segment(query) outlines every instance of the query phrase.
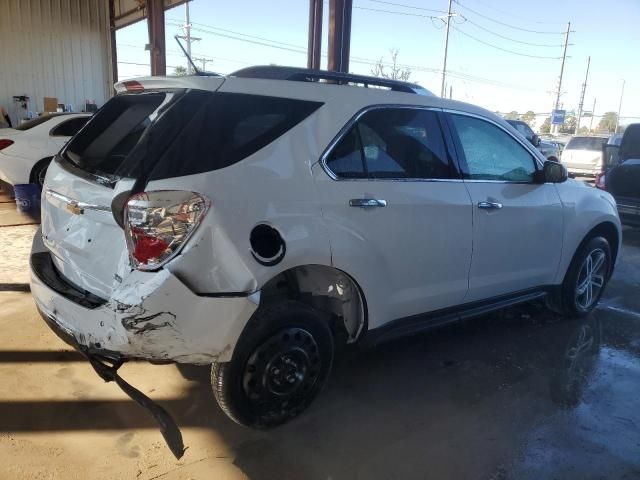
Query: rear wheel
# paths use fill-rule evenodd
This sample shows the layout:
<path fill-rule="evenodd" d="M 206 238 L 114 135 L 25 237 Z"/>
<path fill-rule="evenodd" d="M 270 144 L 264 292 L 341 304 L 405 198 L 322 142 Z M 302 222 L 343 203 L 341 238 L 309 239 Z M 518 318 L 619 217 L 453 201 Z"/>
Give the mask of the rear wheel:
<path fill-rule="evenodd" d="M 260 308 L 251 319 L 237 345 L 231 361 L 226 363 L 213 363 L 211 374 L 211 381 L 214 394 L 222 410 L 237 423 L 251 427 L 266 428 L 283 423 L 296 416 L 308 406 L 322 388 L 331 368 L 334 350 L 332 334 L 326 316 L 320 312 L 297 302 L 290 301 L 282 304 Z"/>
<path fill-rule="evenodd" d="M 611 252 L 609 244 L 604 237 L 597 236 L 586 242 L 575 255 L 568 270 L 560 291 L 555 298 L 550 298 L 550 305 L 552 309 L 565 315 L 574 316 L 585 316 L 595 308 L 602 295 L 611 273 Z"/>

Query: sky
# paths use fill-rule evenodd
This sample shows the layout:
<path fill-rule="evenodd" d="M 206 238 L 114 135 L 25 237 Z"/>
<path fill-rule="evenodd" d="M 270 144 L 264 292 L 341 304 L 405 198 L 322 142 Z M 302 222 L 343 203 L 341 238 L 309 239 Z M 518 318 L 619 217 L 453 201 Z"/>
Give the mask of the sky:
<path fill-rule="evenodd" d="M 562 85 L 561 109 L 577 110 L 589 55 L 591 63 L 583 110 L 591 111 L 596 98 L 596 115 L 618 110 L 623 81 L 625 81 L 621 115 L 621 124 L 640 121 L 640 56 L 637 52 L 640 42 L 640 0 L 545 0 L 527 1 L 481 0 L 454 0 L 449 42 L 447 88 L 451 87 L 454 99 L 476 104 L 493 111 L 549 113 L 554 105 L 567 22 L 572 22 Z M 201 38 L 192 45 L 192 57 L 206 59 L 206 70 L 227 73 L 252 65 L 273 64 L 306 67 L 309 0 L 194 0 L 190 2 L 192 36 Z M 350 72 L 369 75 L 373 64 L 380 58 L 389 63 L 391 49 L 398 50 L 398 63 L 409 67 L 412 71 L 410 79 L 435 93 L 440 94 L 445 31 L 441 16 L 445 14 L 449 0 L 353 0 Z M 149 54 L 143 48 L 148 41 L 146 22 L 141 22 L 117 31 L 119 79 L 149 75 Z M 188 63 L 172 36 L 180 33 L 185 20 L 185 6 L 179 6 L 166 11 L 167 73 L 171 74 L 176 66 Z M 328 5 L 325 1 L 324 13 L 322 69 L 326 67 Z"/>

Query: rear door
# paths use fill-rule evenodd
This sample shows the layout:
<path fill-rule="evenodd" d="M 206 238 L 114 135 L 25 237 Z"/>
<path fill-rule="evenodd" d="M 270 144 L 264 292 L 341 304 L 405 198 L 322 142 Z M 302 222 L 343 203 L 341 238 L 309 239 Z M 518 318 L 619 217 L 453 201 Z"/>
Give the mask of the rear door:
<path fill-rule="evenodd" d="M 471 241 L 472 211 L 469 196 L 448 156 L 438 111 L 408 107 L 377 107 L 364 112 L 344 130 L 341 136 L 325 154 L 321 163 L 313 167 L 324 218 L 329 230 L 334 265 L 353 276 L 363 289 L 368 305 L 370 328 L 375 328 L 391 320 L 455 305 L 462 301 L 468 289 L 468 273 L 471 257 Z"/>
<path fill-rule="evenodd" d="M 535 182 L 536 172 L 540 167 L 530 149 L 498 124 L 484 118 L 462 114 L 448 113 L 447 117 L 452 128 L 465 182 L 473 203 L 473 255 L 469 278 L 469 292 L 465 300 L 469 302 L 487 299 L 536 287 L 550 285 L 554 278 L 561 257 L 563 232 L 562 206 L 555 185 Z"/>

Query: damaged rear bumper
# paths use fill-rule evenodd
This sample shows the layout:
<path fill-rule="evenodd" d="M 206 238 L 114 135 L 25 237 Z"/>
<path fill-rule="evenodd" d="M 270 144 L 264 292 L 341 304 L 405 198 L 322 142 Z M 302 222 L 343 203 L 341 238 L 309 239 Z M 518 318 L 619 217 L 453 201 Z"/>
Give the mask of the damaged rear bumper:
<path fill-rule="evenodd" d="M 64 340 L 84 352 L 98 355 L 115 360 L 131 358 L 139 358 L 154 361 L 173 361 L 183 363 L 207 363 L 230 360 L 235 345 L 243 329 L 259 303 L 259 293 L 241 297 L 208 297 L 197 295 L 166 269 L 155 272 L 133 271 L 112 294 L 110 300 L 101 299 L 70 284 L 56 270 L 38 231 L 34 238 L 31 261 L 31 291 L 39 311 L 49 326 Z"/>

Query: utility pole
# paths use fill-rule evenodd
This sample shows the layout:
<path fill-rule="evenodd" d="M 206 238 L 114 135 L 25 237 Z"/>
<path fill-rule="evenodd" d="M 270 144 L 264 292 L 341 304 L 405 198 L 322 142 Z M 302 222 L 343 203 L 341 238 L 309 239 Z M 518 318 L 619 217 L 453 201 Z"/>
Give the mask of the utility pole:
<path fill-rule="evenodd" d="M 613 133 L 617 133 L 618 128 L 620 121 L 620 116 L 622 103 L 624 91 L 625 84 L 625 80 L 623 79 L 622 83 L 622 87 L 620 97 L 619 106 L 616 119 L 616 127 Z"/>
<path fill-rule="evenodd" d="M 593 127 L 593 120 L 595 115 L 596 99 L 594 96 L 594 101 L 592 110 L 592 114 L 589 128 L 591 134 Z"/>
<path fill-rule="evenodd" d="M 445 43 L 443 63 L 442 74 L 441 97 L 445 97 L 446 91 L 445 83 L 446 75 L 447 57 L 448 53 L 449 31 L 450 23 L 452 15 L 451 8 L 452 10 L 452 0 L 449 0 L 448 11 L 446 18 L 446 22 Z"/>
<path fill-rule="evenodd" d="M 449 99 L 452 99 L 452 86 L 449 86 Z"/>
<path fill-rule="evenodd" d="M 579 104 L 577 117 L 576 122 L 576 129 L 575 133 L 578 134 L 580 127 L 580 122 L 582 115 L 583 110 L 585 93 L 586 89 L 590 65 L 590 55 L 588 58 L 587 66 L 584 83 L 583 82 L 582 89 Z"/>
<path fill-rule="evenodd" d="M 556 98 L 554 106 L 554 111 L 559 109 L 560 98 L 562 86 L 563 75 L 565 63 L 568 44 L 570 29 L 570 22 L 568 22 L 567 31 L 566 29 L 564 47 L 560 73 Z M 558 125 L 554 125 L 554 133 L 557 133 L 558 129 Z"/>
<path fill-rule="evenodd" d="M 201 38 L 193 37 L 191 35 L 191 27 L 189 11 L 189 0 L 185 4 L 185 24 L 181 27 L 185 35 L 177 36 L 177 38 L 186 40 L 186 49 L 188 57 L 191 58 L 191 46 L 192 42 L 201 40 Z M 192 69 L 191 62 L 187 61 L 187 72 L 189 75 L 193 74 Z"/>
<path fill-rule="evenodd" d="M 202 63 L 202 71 L 205 72 L 206 70 L 206 64 L 210 62 L 212 62 L 212 60 L 202 57 L 198 57 L 200 58 L 192 58 L 192 59 L 194 62 L 199 61 Z"/>

